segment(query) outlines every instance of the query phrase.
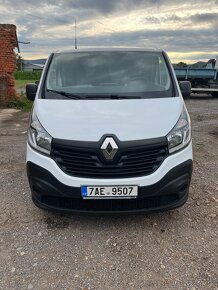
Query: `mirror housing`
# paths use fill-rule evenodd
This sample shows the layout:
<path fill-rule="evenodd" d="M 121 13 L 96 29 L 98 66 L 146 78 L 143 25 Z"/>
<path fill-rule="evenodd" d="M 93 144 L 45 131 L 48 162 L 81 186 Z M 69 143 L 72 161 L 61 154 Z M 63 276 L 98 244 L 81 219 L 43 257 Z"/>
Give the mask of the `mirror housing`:
<path fill-rule="evenodd" d="M 186 98 L 190 97 L 191 93 L 191 83 L 188 81 L 182 81 L 180 82 L 179 83 L 180 89 L 183 97 Z"/>
<path fill-rule="evenodd" d="M 36 84 L 30 83 L 32 84 L 27 84 L 26 87 L 26 95 L 28 99 L 28 100 L 33 101 L 35 100 L 35 98 L 38 86 Z"/>

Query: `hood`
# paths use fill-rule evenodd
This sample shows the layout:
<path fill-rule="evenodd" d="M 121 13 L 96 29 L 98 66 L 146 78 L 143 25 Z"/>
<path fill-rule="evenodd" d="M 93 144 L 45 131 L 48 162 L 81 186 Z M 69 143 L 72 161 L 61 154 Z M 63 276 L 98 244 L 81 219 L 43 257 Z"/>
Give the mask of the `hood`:
<path fill-rule="evenodd" d="M 113 134 L 117 136 L 119 140 L 123 141 L 147 139 L 166 136 L 175 125 L 181 113 L 183 105 L 183 100 L 178 96 L 173 98 L 138 99 L 118 100 L 65 100 L 43 99 L 37 99 L 34 106 L 34 109 L 39 120 L 48 133 L 54 138 L 69 140 L 88 141 L 98 141 L 105 134 Z"/>

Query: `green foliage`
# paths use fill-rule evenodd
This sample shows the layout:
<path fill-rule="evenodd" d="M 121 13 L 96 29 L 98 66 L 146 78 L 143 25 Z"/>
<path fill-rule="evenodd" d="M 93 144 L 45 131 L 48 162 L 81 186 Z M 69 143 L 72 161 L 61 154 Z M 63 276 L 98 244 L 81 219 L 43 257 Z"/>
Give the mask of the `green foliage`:
<path fill-rule="evenodd" d="M 41 76 L 42 71 L 30 71 L 32 72 L 26 71 L 16 71 L 14 74 L 15 79 L 18 80 L 39 80 Z"/>
<path fill-rule="evenodd" d="M 28 111 L 30 111 L 32 107 L 33 102 L 29 101 L 24 93 L 22 92 L 19 99 L 11 101 L 7 104 L 7 107 L 12 108 L 18 109 L 22 109 Z"/>
<path fill-rule="evenodd" d="M 21 91 L 25 91 L 26 87 L 26 84 L 31 83 L 36 83 L 34 82 L 38 80 L 37 79 L 31 80 L 27 79 L 29 80 L 23 79 L 25 80 L 16 80 L 16 88 L 20 90 Z"/>
<path fill-rule="evenodd" d="M 16 54 L 16 63 L 17 71 L 21 71 L 22 69 L 23 61 L 24 61 L 21 55 L 17 53 Z"/>
<path fill-rule="evenodd" d="M 176 66 L 179 68 L 187 68 L 187 64 L 183 62 L 179 62 Z"/>

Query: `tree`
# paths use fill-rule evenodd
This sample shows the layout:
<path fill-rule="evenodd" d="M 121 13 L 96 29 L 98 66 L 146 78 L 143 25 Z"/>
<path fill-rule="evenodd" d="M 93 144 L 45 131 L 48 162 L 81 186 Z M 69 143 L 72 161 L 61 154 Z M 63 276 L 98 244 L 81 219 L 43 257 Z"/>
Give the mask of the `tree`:
<path fill-rule="evenodd" d="M 22 71 L 23 64 L 24 60 L 20 54 L 16 53 L 16 63 L 17 71 Z"/>
<path fill-rule="evenodd" d="M 187 64 L 183 62 L 179 62 L 176 66 L 179 68 L 187 68 Z"/>

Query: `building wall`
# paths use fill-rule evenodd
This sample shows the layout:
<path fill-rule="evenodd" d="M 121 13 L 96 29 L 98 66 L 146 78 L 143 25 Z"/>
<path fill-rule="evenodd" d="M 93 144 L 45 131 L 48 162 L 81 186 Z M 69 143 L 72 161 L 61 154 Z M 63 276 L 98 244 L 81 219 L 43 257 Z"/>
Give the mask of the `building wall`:
<path fill-rule="evenodd" d="M 33 72 L 34 71 L 42 71 L 43 69 L 43 67 L 40 67 L 36 65 L 32 64 L 23 64 L 23 71 Z"/>
<path fill-rule="evenodd" d="M 16 69 L 16 58 L 14 50 L 15 47 L 17 47 L 16 28 L 16 26 L 11 24 L 0 24 L 0 102 L 4 102 L 9 101 L 12 99 L 17 98 L 17 95 L 15 87 L 15 82 L 14 78 L 12 74 Z"/>

